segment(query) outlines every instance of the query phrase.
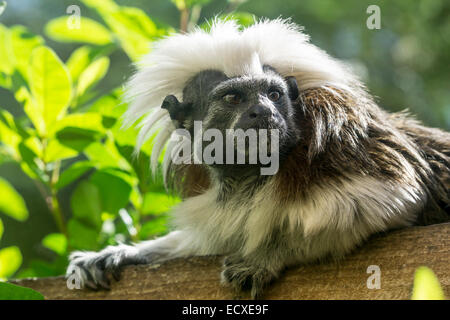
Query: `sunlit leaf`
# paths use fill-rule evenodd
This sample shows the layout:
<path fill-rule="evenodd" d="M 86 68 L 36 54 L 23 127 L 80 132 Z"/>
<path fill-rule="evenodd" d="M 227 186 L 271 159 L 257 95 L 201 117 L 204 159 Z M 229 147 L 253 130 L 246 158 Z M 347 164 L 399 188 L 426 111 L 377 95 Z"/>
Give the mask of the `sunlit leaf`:
<path fill-rule="evenodd" d="M 43 157 L 43 147 L 41 141 L 35 136 L 31 136 L 23 140 L 23 144 L 29 149 L 32 151 L 36 158 L 42 159 Z"/>
<path fill-rule="evenodd" d="M 14 117 L 12 114 L 5 110 L 1 110 L 1 106 L 0 109 L 0 119 L 4 124 L 8 126 L 8 128 L 12 130 L 18 134 L 24 139 L 28 138 L 33 130 L 29 128 L 25 128 L 23 125 L 22 120 L 21 122 L 19 117 Z"/>
<path fill-rule="evenodd" d="M 21 160 L 20 164 L 25 173 L 29 175 L 32 179 L 39 179 L 43 181 L 48 181 L 44 172 L 45 170 L 45 166 L 42 159 L 38 158 L 37 154 L 22 141 L 19 144 L 19 151 Z"/>
<path fill-rule="evenodd" d="M 55 139 L 51 139 L 48 144 L 46 148 L 46 150 L 44 158 L 43 158 L 46 163 L 48 163 L 75 157 L 80 153 L 75 149 L 67 146 L 61 143 L 59 140 Z"/>
<path fill-rule="evenodd" d="M 43 246 L 44 246 L 60 255 L 62 255 L 66 253 L 67 247 L 67 239 L 65 235 L 60 233 L 52 233 L 45 236 L 45 237 L 42 241 Z"/>
<path fill-rule="evenodd" d="M 15 94 L 16 100 L 24 105 L 24 110 L 30 120 L 34 126 L 36 130 L 40 136 L 44 136 L 46 133 L 46 128 L 42 111 L 37 105 L 37 102 L 32 97 L 29 91 L 25 87 L 21 87 Z"/>
<path fill-rule="evenodd" d="M 73 182 L 80 177 L 85 173 L 91 169 L 93 168 L 93 166 L 91 162 L 87 161 L 82 161 L 74 163 L 71 167 L 70 167 L 62 172 L 55 186 L 55 188 L 59 190 L 60 189 L 64 187 Z"/>
<path fill-rule="evenodd" d="M 0 279 L 6 279 L 12 276 L 18 269 L 22 263 L 22 255 L 19 248 L 15 246 L 10 246 L 0 250 Z"/>
<path fill-rule="evenodd" d="M 81 181 L 77 186 L 72 195 L 70 202 L 73 214 L 73 217 L 96 230 L 100 230 L 101 225 L 102 201 L 100 195 L 99 188 L 94 184 L 88 181 Z"/>
<path fill-rule="evenodd" d="M 11 77 L 10 77 L 5 73 L 1 71 L 0 72 L 0 87 L 7 88 L 5 89 L 9 89 L 13 86 L 12 85 Z"/>
<path fill-rule="evenodd" d="M 20 135 L 3 121 L 0 120 L 0 143 L 1 143 L 9 147 L 9 152 L 14 158 L 18 159 L 19 157 L 18 146 L 22 139 Z"/>
<path fill-rule="evenodd" d="M 30 85 L 32 95 L 36 103 L 35 107 L 40 111 L 46 125 L 47 130 L 53 125 L 56 120 L 63 117 L 68 106 L 71 96 L 71 83 L 70 76 L 67 69 L 55 53 L 48 47 L 42 46 L 33 50 L 30 63 L 29 72 Z"/>
<path fill-rule="evenodd" d="M 71 25 L 71 16 L 63 16 L 50 20 L 45 27 L 45 33 L 54 40 L 66 42 L 81 42 L 99 45 L 104 45 L 110 43 L 112 39 L 110 32 L 102 25 L 94 20 L 84 17 L 79 17 L 79 27 Z"/>
<path fill-rule="evenodd" d="M 151 19 L 146 15 L 144 11 L 138 8 L 113 5 L 107 5 L 104 3 L 98 4 L 91 1 L 83 1 L 88 5 L 95 8 L 102 17 L 108 26 L 119 39 L 122 47 L 130 58 L 131 60 L 136 60 L 143 55 L 149 52 L 149 42 L 166 34 L 166 30 L 162 30 L 158 29 Z"/>
<path fill-rule="evenodd" d="M 31 179 L 39 179 L 40 177 L 40 175 L 33 170 L 27 163 L 23 162 L 20 163 L 21 168 L 25 174 L 26 173 Z"/>
<path fill-rule="evenodd" d="M 15 285 L 10 283 L 0 282 L 0 300 L 44 300 L 44 296 L 40 293 L 32 289 Z"/>
<path fill-rule="evenodd" d="M 28 70 L 30 62 L 30 57 L 33 49 L 43 44 L 44 40 L 39 36 L 37 36 L 28 31 L 25 27 L 21 26 L 15 26 L 10 28 L 11 34 L 11 39 L 12 47 L 14 58 L 15 65 L 25 79 L 29 78 L 28 77 Z"/>
<path fill-rule="evenodd" d="M 128 26 L 134 22 L 131 21 L 124 15 L 119 12 L 116 12 L 106 18 L 109 26 L 112 27 L 115 33 L 120 40 L 121 45 L 124 50 L 132 61 L 137 61 L 141 57 L 146 54 L 150 51 L 150 47 L 149 43 L 151 39 L 146 35 L 142 33 L 138 33 L 130 31 L 130 26 Z"/>
<path fill-rule="evenodd" d="M 102 116 L 106 116 L 116 118 L 120 117 L 126 109 L 126 105 L 121 101 L 120 101 L 118 97 L 113 94 L 107 94 L 97 99 L 91 106 L 89 110 L 92 112 L 99 112 Z"/>
<path fill-rule="evenodd" d="M 412 296 L 412 300 L 444 300 L 445 298 L 444 293 L 435 274 L 430 268 L 422 266 L 417 269 L 415 273 L 414 280 L 414 284 Z"/>
<path fill-rule="evenodd" d="M 0 240 L 1 240 L 4 230 L 4 226 L 2 221 L 0 218 Z"/>
<path fill-rule="evenodd" d="M 108 70 L 109 66 L 109 58 L 103 57 L 96 60 L 92 63 L 83 71 L 79 77 L 77 89 L 77 95 L 82 96 L 87 89 L 91 87 L 101 80 L 106 74 Z"/>
<path fill-rule="evenodd" d="M 12 46 L 10 30 L 4 26 L 5 25 L 0 24 L 0 71 L 6 74 L 10 75 L 14 69 L 14 63 Z"/>
<path fill-rule="evenodd" d="M 77 82 L 80 75 L 85 68 L 90 64 L 91 60 L 90 55 L 92 51 L 90 47 L 86 46 L 82 46 L 73 52 L 67 61 L 66 64 L 70 73 L 73 83 Z"/>
<path fill-rule="evenodd" d="M 13 157 L 10 152 L 8 147 L 5 146 L 0 144 L 0 166 L 5 163 L 10 162 L 14 162 L 15 159 Z"/>
<path fill-rule="evenodd" d="M 0 195 L 1 193 L 0 202 L 0 211 L 9 216 L 19 221 L 25 221 L 28 217 L 28 211 L 24 201 L 22 197 L 12 186 L 8 181 L 0 177 Z"/>
<path fill-rule="evenodd" d="M 170 196 L 164 193 L 149 192 L 144 195 L 144 201 L 141 210 L 146 214 L 160 214 L 168 211 L 173 206 L 180 201 L 178 198 Z"/>
<path fill-rule="evenodd" d="M 116 10 L 120 7 L 112 0 L 81 0 L 85 5 L 95 9 L 103 13 Z"/>
<path fill-rule="evenodd" d="M 119 15 L 123 16 L 123 20 L 119 18 L 119 21 L 122 21 L 132 32 L 137 33 L 144 35 L 149 39 L 159 35 L 159 31 L 156 25 L 142 9 L 134 7 L 128 7 L 122 6 L 119 11 Z"/>
<path fill-rule="evenodd" d="M 126 170 L 131 170 L 131 168 L 127 161 L 121 156 L 117 149 L 112 140 L 109 139 L 103 144 L 99 142 L 95 142 L 89 145 L 84 151 L 87 157 L 100 168 L 105 167 L 117 167 Z"/>
<path fill-rule="evenodd" d="M 68 223 L 69 244 L 71 248 L 75 249 L 88 250 L 96 250 L 98 247 L 97 239 L 98 241 L 98 231 L 92 228 L 85 225 L 79 221 L 75 219 L 71 219 Z"/>
<path fill-rule="evenodd" d="M 103 133 L 104 131 L 102 127 L 102 118 L 100 114 L 92 112 L 88 112 L 84 113 L 75 113 L 67 115 L 56 123 L 55 124 L 49 134 L 50 137 L 54 136 L 58 132 L 68 127 L 75 128 L 83 129 L 93 131 L 100 133 Z"/>
<path fill-rule="evenodd" d="M 103 96 L 98 99 L 91 105 L 89 111 L 101 114 L 102 118 L 102 124 L 104 128 L 110 129 L 117 126 L 121 127 L 122 123 L 122 119 L 119 119 L 123 114 L 127 108 L 127 104 L 120 100 L 117 94 L 114 92 Z M 113 133 L 116 138 L 122 137 L 122 133 L 127 132 L 124 130 L 119 134 Z M 134 143 L 136 140 L 136 136 L 134 136 Z"/>

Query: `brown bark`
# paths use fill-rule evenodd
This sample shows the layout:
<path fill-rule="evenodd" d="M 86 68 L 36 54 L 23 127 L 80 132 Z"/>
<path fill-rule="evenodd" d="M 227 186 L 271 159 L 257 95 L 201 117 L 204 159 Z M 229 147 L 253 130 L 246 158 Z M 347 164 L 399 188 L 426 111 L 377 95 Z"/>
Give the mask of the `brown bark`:
<path fill-rule="evenodd" d="M 424 265 L 430 267 L 436 274 L 447 297 L 450 297 L 450 223 L 423 227 L 413 227 L 373 237 L 364 245 L 339 263 L 332 262 L 295 268 L 286 271 L 282 277 L 267 290 L 264 298 L 269 299 L 410 299 L 414 273 L 417 267 Z M 16 284 L 32 288 L 40 292 L 48 299 L 234 299 L 233 291 L 219 284 L 222 257 L 196 257 L 187 259 L 177 259 L 160 265 L 146 266 L 130 266 L 124 270 L 122 280 L 112 284 L 111 291 L 68 290 L 64 277 L 15 280 Z M 371 265 L 378 265 L 381 270 L 381 289 L 367 289 L 367 280 L 369 276 L 366 269 Z M 249 298 L 246 294 L 241 298 Z"/>

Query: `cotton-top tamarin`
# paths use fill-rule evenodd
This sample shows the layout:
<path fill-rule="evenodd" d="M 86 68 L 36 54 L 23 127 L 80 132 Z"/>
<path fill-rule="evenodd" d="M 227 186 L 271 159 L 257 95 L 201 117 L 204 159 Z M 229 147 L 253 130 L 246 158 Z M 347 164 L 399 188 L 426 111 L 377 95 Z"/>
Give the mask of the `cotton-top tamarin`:
<path fill-rule="evenodd" d="M 211 163 L 173 163 L 171 155 L 176 147 L 172 144 L 167 148 L 163 168 L 166 184 L 185 199 L 172 210 L 174 230 L 164 237 L 131 245 L 110 246 L 99 252 L 74 252 L 70 257 L 69 275 L 79 266 L 83 285 L 109 288 L 110 275 L 116 276 L 124 265 L 158 263 L 172 258 L 199 255 L 225 255 L 221 278 L 223 283 L 240 290 L 249 288 L 253 297 L 260 297 L 263 289 L 287 267 L 324 260 L 342 258 L 371 235 L 385 230 L 448 221 L 450 214 L 450 134 L 441 130 L 425 127 L 405 113 L 390 114 L 380 109 L 355 75 L 344 65 L 313 45 L 298 26 L 287 20 L 263 20 L 243 30 L 231 21 L 214 23 L 209 31 L 197 29 L 193 33 L 172 35 L 160 41 L 142 61 L 137 72 L 127 84 L 127 97 L 131 104 L 125 116 L 128 124 L 144 117 L 137 147 L 157 132 L 151 158 L 153 170 L 157 169 L 159 156 L 174 130 L 181 129 L 193 134 L 195 121 L 201 121 L 204 130 L 213 128 L 225 134 L 227 129 L 278 129 L 279 169 L 273 174 L 261 174 L 262 164 Z"/>

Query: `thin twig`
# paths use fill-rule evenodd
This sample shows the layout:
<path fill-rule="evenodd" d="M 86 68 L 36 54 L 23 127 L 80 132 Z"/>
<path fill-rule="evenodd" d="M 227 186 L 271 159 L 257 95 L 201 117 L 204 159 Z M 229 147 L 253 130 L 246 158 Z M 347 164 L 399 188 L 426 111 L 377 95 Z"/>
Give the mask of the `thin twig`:
<path fill-rule="evenodd" d="M 185 8 L 181 10 L 180 23 L 180 29 L 182 33 L 186 33 L 187 31 L 189 20 L 189 9 L 187 8 Z"/>

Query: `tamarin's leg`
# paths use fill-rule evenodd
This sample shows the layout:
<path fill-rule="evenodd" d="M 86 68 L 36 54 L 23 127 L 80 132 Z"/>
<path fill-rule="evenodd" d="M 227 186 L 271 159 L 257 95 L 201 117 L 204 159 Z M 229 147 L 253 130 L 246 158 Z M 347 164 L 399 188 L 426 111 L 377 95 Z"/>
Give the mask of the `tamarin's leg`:
<path fill-rule="evenodd" d="M 74 273 L 79 274 L 82 287 L 87 286 L 93 289 L 102 288 L 109 289 L 110 280 L 110 276 L 114 277 L 117 281 L 120 277 L 120 273 L 123 267 L 127 265 L 148 264 L 161 262 L 166 260 L 191 254 L 192 252 L 187 245 L 181 245 L 186 238 L 183 231 L 173 231 L 167 235 L 153 240 L 145 241 L 135 245 L 124 245 L 110 246 L 98 252 L 87 252 L 79 251 L 73 252 L 70 256 L 70 262 L 66 275 L 69 276 Z"/>

